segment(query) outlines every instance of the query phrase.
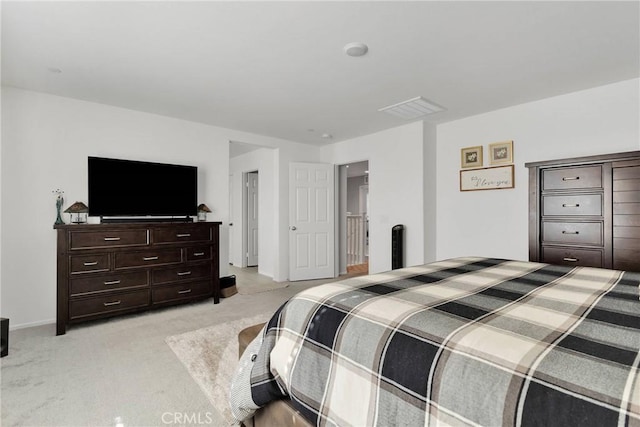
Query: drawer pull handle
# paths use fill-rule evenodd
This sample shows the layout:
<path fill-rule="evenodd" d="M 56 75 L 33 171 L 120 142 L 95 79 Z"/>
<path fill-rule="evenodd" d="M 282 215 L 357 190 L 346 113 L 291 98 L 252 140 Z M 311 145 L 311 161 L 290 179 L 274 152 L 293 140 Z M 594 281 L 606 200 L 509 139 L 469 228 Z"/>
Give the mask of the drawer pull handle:
<path fill-rule="evenodd" d="M 178 294 L 186 294 L 191 293 L 192 290 L 191 289 L 188 289 L 184 290 L 178 291 Z"/>
<path fill-rule="evenodd" d="M 578 180 L 581 178 L 578 176 L 576 177 L 563 177 L 562 180 L 565 181 Z"/>
<path fill-rule="evenodd" d="M 98 262 L 84 262 L 84 264 L 83 262 L 84 266 L 94 266 L 98 264 Z"/>
<path fill-rule="evenodd" d="M 121 302 L 119 299 L 118 301 L 108 302 L 102 304 L 105 306 L 105 307 L 119 305 L 121 304 Z"/>
<path fill-rule="evenodd" d="M 104 285 L 113 285 L 120 284 L 121 282 L 121 280 L 115 280 L 111 281 L 106 281 L 105 280 Z"/>
<path fill-rule="evenodd" d="M 195 256 L 203 256 L 206 254 L 203 252 L 198 252 L 193 254 Z"/>
<path fill-rule="evenodd" d="M 562 207 L 578 207 L 581 205 L 579 204 L 563 204 Z"/>
<path fill-rule="evenodd" d="M 564 257 L 566 258 L 563 258 L 564 261 L 571 262 L 577 262 L 580 260 L 576 258 Z"/>
<path fill-rule="evenodd" d="M 190 272 L 192 271 L 187 271 L 183 272 L 177 272 L 177 275 L 180 276 L 185 276 L 193 274 Z"/>
<path fill-rule="evenodd" d="M 150 261 L 157 260 L 160 258 L 157 256 L 153 256 L 149 257 L 143 257 L 144 262 L 145 261 Z"/>
<path fill-rule="evenodd" d="M 106 237 L 105 236 L 104 241 L 118 241 L 122 239 L 119 237 Z"/>
<path fill-rule="evenodd" d="M 563 230 L 562 233 L 563 234 L 569 234 L 578 235 L 579 233 L 579 231 L 567 231 Z"/>
<path fill-rule="evenodd" d="M 180 238 L 185 237 L 189 237 L 192 235 L 189 233 L 185 233 L 181 234 L 177 234 L 176 237 Z"/>

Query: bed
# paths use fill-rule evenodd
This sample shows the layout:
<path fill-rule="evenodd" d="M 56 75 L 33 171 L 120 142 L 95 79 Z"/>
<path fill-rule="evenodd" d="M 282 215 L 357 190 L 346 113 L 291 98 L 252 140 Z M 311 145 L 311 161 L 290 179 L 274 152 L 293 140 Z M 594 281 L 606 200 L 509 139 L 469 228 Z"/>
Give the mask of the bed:
<path fill-rule="evenodd" d="M 321 285 L 302 292 L 285 303 L 273 316 L 243 354 L 230 391 L 233 414 L 240 422 L 250 418 L 257 408 L 285 401 L 297 411 L 294 417 L 303 417 L 310 425 L 399 426 L 447 425 L 524 426 L 617 426 L 640 427 L 640 273 L 584 267 L 570 267 L 490 258 L 464 257 Z"/>

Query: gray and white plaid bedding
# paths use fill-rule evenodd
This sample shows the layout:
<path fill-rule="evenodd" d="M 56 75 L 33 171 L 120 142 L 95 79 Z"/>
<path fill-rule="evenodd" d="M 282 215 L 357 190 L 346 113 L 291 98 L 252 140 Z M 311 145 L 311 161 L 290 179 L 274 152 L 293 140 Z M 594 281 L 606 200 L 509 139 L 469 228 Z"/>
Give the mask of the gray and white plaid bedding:
<path fill-rule="evenodd" d="M 265 327 L 263 341 L 245 375 L 250 384 L 233 384 L 236 390 L 246 389 L 256 406 L 263 406 L 276 399 L 290 398 L 297 409 L 314 424 L 348 426 L 424 426 L 447 425 L 522 426 L 640 426 L 640 274 L 592 268 L 558 266 L 506 260 L 468 257 L 455 259 L 327 284 L 303 291 L 283 305 Z M 237 414 L 241 399 L 231 399 Z"/>

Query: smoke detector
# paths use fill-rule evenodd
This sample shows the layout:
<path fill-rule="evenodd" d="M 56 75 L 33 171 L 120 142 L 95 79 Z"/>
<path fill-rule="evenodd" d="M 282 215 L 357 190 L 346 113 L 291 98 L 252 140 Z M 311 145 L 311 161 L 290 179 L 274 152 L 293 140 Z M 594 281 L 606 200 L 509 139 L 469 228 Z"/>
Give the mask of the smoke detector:
<path fill-rule="evenodd" d="M 343 48 L 346 54 L 353 57 L 359 57 L 365 55 L 368 51 L 368 47 L 366 44 L 358 42 L 354 42 L 346 45 Z"/>
<path fill-rule="evenodd" d="M 445 108 L 438 105 L 419 96 L 402 102 L 381 108 L 378 111 L 387 113 L 404 119 L 412 119 L 446 110 Z"/>

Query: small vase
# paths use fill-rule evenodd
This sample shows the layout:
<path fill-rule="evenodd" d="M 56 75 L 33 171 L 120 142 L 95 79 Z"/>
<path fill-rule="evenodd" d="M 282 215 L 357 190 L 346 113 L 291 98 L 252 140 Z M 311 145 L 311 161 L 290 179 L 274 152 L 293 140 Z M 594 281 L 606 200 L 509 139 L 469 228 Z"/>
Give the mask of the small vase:
<path fill-rule="evenodd" d="M 61 216 L 61 208 L 64 200 L 63 197 L 59 196 L 56 198 L 56 202 L 57 216 L 54 225 L 57 225 L 64 224 L 64 222 Z"/>

